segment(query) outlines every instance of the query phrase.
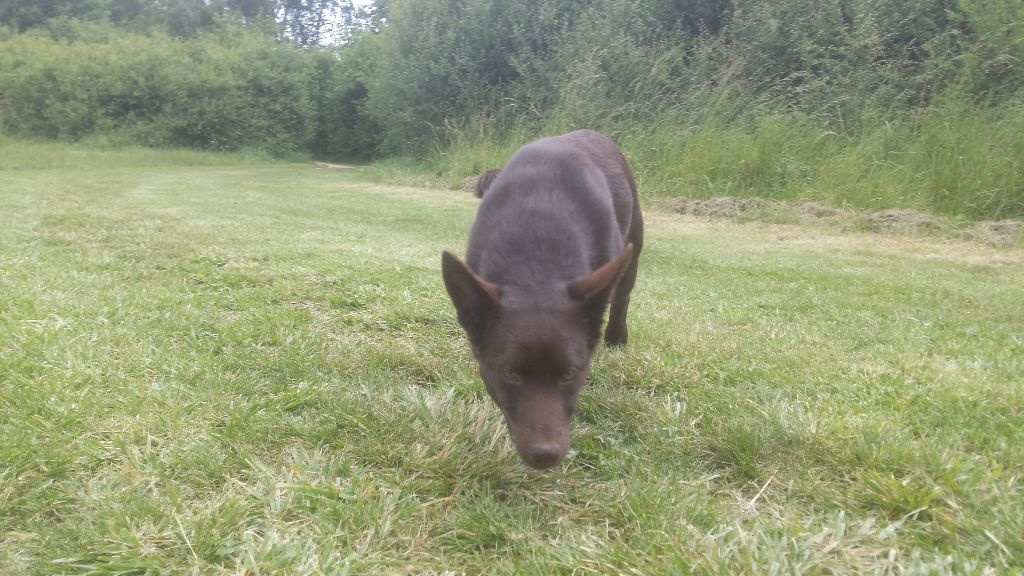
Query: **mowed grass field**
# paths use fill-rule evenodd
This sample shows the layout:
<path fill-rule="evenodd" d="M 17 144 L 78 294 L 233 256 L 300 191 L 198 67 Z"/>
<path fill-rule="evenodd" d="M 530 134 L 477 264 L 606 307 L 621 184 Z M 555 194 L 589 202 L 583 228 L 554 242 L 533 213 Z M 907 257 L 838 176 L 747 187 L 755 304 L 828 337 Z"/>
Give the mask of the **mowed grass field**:
<path fill-rule="evenodd" d="M 439 277 L 441 249 L 462 251 L 477 202 L 469 193 L 374 184 L 372 172 L 186 152 L 104 151 L 7 141 L 0 152 L 0 574 L 819 574 L 823 573 L 1012 574 L 1024 570 L 1024 256 L 1020 244 L 1001 248 L 939 235 L 885 235 L 812 227 L 697 219 L 651 208 L 626 348 L 598 353 L 576 417 L 572 451 L 563 467 L 547 473 L 525 469 L 510 448 L 499 412 L 487 398 Z"/>

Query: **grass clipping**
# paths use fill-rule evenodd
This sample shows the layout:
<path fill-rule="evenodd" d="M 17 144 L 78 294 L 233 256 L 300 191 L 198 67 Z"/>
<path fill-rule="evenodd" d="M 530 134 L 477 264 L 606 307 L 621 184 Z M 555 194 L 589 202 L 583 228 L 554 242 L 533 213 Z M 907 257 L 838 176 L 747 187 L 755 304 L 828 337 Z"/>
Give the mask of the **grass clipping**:
<path fill-rule="evenodd" d="M 788 202 L 755 197 L 722 196 L 704 199 L 674 198 L 658 202 L 674 212 L 696 217 L 737 219 L 743 221 L 765 221 L 775 223 L 821 225 L 846 229 L 903 233 L 946 235 L 983 242 L 992 246 L 1008 246 L 1024 242 L 1024 223 L 1018 220 L 1007 219 L 995 221 L 971 221 L 955 218 L 944 218 L 907 208 L 890 208 L 878 210 L 858 210 L 850 208 L 837 208 L 818 202 Z"/>

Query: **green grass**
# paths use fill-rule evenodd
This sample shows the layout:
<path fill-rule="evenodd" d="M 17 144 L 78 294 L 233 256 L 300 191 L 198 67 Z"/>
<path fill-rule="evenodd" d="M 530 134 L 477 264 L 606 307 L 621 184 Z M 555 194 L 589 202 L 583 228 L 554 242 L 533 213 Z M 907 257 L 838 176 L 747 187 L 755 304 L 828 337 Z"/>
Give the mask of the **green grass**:
<path fill-rule="evenodd" d="M 1024 250 L 940 237 L 893 236 L 763 223 L 710 222 L 649 209 L 648 237 L 630 321 L 632 342 L 621 351 L 599 351 L 575 426 L 572 453 L 560 470 L 541 474 L 520 465 L 481 383 L 440 281 L 440 250 L 462 250 L 476 204 L 468 193 L 371 184 L 366 172 L 189 153 L 102 152 L 103 161 L 73 161 L 84 149 L 40 144 L 22 161 L 0 160 L 0 558 L 3 574 L 297 574 L 454 573 L 533 574 L 1012 573 L 1024 570 Z"/>
<path fill-rule="evenodd" d="M 1024 100 L 1019 98 L 993 106 L 967 105 L 962 97 L 951 96 L 937 104 L 893 117 L 867 112 L 850 127 L 844 129 L 818 118 L 793 112 L 775 113 L 763 110 L 741 119 L 721 118 L 713 112 L 667 112 L 658 118 L 612 123 L 605 129 L 623 148 L 634 169 L 638 183 L 646 193 L 664 197 L 706 198 L 723 196 L 758 197 L 790 201 L 819 201 L 834 207 L 865 209 L 908 208 L 948 217 L 987 220 L 1024 217 Z M 519 146 L 538 137 L 538 130 L 512 124 L 505 132 L 480 122 L 449 131 L 450 146 L 433 156 L 433 163 L 453 182 L 503 164 Z M 551 135 L 581 126 L 549 121 L 539 131 Z"/>

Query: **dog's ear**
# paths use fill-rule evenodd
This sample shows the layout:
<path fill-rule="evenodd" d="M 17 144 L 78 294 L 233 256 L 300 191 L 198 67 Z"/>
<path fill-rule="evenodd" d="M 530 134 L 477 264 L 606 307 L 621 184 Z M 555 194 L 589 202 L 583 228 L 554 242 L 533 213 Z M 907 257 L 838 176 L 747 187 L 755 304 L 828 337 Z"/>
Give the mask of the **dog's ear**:
<path fill-rule="evenodd" d="M 500 172 L 500 169 L 490 169 L 479 176 L 476 180 L 474 194 L 477 198 L 482 198 L 492 183 L 497 177 Z"/>
<path fill-rule="evenodd" d="M 601 300 L 606 304 L 615 286 L 627 268 L 633 253 L 633 244 L 631 243 L 625 246 L 620 255 L 586 276 L 578 277 L 569 283 L 568 288 L 570 296 L 577 301 L 588 302 L 596 299 Z"/>
<path fill-rule="evenodd" d="M 446 289 L 456 309 L 458 320 L 469 336 L 471 342 L 477 343 L 483 331 L 486 320 L 496 312 L 500 305 L 500 287 L 481 279 L 457 257 L 445 250 L 442 257 L 442 273 Z"/>
<path fill-rule="evenodd" d="M 580 276 L 569 283 L 568 290 L 571 298 L 581 303 L 586 315 L 592 326 L 591 341 L 595 344 L 599 338 L 605 309 L 618 282 L 630 264 L 634 249 L 632 243 L 625 246 L 620 255 L 586 276 Z"/>

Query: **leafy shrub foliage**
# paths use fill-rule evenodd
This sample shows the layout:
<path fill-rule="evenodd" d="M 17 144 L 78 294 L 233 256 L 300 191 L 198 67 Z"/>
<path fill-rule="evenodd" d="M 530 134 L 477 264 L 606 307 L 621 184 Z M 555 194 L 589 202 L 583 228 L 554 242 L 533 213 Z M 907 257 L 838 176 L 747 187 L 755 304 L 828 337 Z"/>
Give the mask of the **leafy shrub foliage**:
<path fill-rule="evenodd" d="M 255 148 L 276 152 L 306 150 L 312 133 L 314 112 L 310 96 L 310 61 L 305 55 L 266 37 L 234 29 L 224 29 L 185 41 L 158 34 L 111 33 L 104 41 L 62 41 L 35 34 L 18 35 L 5 42 L 0 53 L 0 68 L 3 72 L 3 127 L 12 134 L 73 140 L 100 134 L 151 145 L 223 149 Z"/>

